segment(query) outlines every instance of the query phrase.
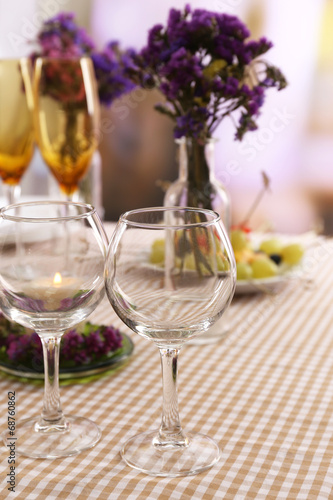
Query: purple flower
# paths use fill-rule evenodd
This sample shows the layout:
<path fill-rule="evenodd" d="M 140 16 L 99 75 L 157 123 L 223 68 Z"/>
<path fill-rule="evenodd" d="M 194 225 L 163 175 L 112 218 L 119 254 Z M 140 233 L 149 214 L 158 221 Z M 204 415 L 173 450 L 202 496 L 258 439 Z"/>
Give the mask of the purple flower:
<path fill-rule="evenodd" d="M 101 339 L 100 331 L 98 330 L 96 331 L 91 333 L 89 337 L 86 340 L 87 347 L 89 351 L 93 354 L 97 356 L 99 356 L 103 354 L 106 354 L 107 351 L 102 338 Z"/>
<path fill-rule="evenodd" d="M 23 337 L 12 339 L 14 338 L 9 338 L 8 341 L 7 350 L 7 354 L 10 360 L 13 361 L 19 361 L 22 356 L 23 355 L 24 355 L 30 343 L 30 337 L 28 336 L 21 336 Z"/>
<path fill-rule="evenodd" d="M 85 342 L 83 336 L 79 334 L 76 330 L 70 330 L 64 335 L 62 343 L 62 348 L 61 355 L 63 359 L 69 361 L 73 361 L 77 364 L 86 363 L 90 359 L 87 354 L 82 348 Z"/>
<path fill-rule="evenodd" d="M 114 351 L 122 347 L 122 337 L 119 330 L 111 326 L 104 328 L 103 334 L 104 340 L 105 345 L 109 351 Z"/>
<path fill-rule="evenodd" d="M 161 55 L 165 47 L 163 38 L 161 36 L 161 32 L 163 28 L 162 24 L 158 24 L 151 29 L 148 34 L 148 43 L 147 48 L 143 50 L 141 54 L 144 60 L 146 60 L 149 65 L 155 62 Z"/>
<path fill-rule="evenodd" d="M 121 52 L 117 42 L 110 42 L 102 52 L 97 52 L 92 54 L 92 58 L 99 87 L 99 95 L 100 99 L 103 104 L 109 105 L 123 94 L 127 93 L 134 89 L 136 85 L 131 80 L 129 76 L 131 72 L 135 70 L 134 59 L 134 54 L 132 48 L 125 52 Z"/>
<path fill-rule="evenodd" d="M 165 26 L 158 24 L 149 31 L 147 43 L 136 58 L 136 81 L 144 86 L 148 82 L 156 87 L 166 98 L 166 104 L 155 107 L 175 121 L 174 137 L 186 136 L 203 138 L 210 137 L 222 119 L 238 110 L 239 122 L 235 120 L 237 133 L 236 138 L 241 139 L 247 130 L 254 130 L 256 126 L 252 116 L 257 116 L 264 101 L 264 91 L 270 87 L 276 87 L 280 90 L 286 86 L 286 80 L 280 71 L 266 63 L 262 63 L 260 73 L 255 71 L 254 60 L 269 50 L 272 45 L 265 37 L 257 41 L 248 40 L 250 33 L 247 27 L 235 16 L 212 12 L 202 9 L 192 10 L 187 4 L 184 10 L 171 9 Z"/>
<path fill-rule="evenodd" d="M 206 108 L 195 108 L 184 115 L 182 115 L 176 119 L 176 124 L 174 134 L 176 138 L 180 138 L 187 135 L 189 132 L 192 137 L 199 138 L 204 130 L 208 116 L 208 112 Z"/>
<path fill-rule="evenodd" d="M 37 41 L 40 50 L 32 55 L 33 60 L 39 56 L 55 58 L 76 58 L 86 55 L 91 57 L 93 61 L 98 87 L 99 97 L 102 104 L 109 105 L 117 98 L 133 89 L 135 85 L 131 80 L 130 73 L 134 71 L 135 67 L 134 61 L 136 54 L 132 49 L 125 51 L 120 50 L 118 42 L 110 42 L 103 51 L 97 51 L 94 43 L 85 30 L 77 26 L 74 17 L 74 13 L 66 13 L 62 12 L 44 23 L 37 37 Z M 64 95 L 54 90 L 51 95 L 56 96 L 60 99 L 64 99 Z M 59 82 L 55 81 L 54 85 L 59 86 Z"/>
<path fill-rule="evenodd" d="M 39 32 L 37 40 L 41 47 L 41 55 L 51 57 L 70 57 L 79 56 L 90 53 L 95 48 L 94 43 L 84 30 L 76 26 L 73 13 L 61 13 L 46 21 L 44 24 L 41 31 Z"/>

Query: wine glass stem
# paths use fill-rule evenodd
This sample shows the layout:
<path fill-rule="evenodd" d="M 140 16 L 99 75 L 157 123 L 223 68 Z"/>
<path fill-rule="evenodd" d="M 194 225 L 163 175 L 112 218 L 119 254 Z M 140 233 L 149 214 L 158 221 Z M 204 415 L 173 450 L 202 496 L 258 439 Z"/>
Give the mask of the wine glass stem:
<path fill-rule="evenodd" d="M 178 359 L 179 349 L 160 348 L 160 352 L 162 371 L 163 393 L 163 401 L 162 420 L 158 435 L 154 441 L 154 446 L 164 448 L 178 448 L 187 446 L 189 442 L 184 433 L 181 426 L 178 407 L 177 374 L 178 376 Z"/>
<path fill-rule="evenodd" d="M 63 415 L 60 402 L 59 383 L 59 352 L 60 348 L 61 334 L 55 334 L 48 337 L 41 336 L 41 340 L 43 349 L 44 367 L 45 382 L 44 383 L 44 391 L 43 410 L 41 415 L 41 419 L 38 423 L 38 431 L 46 431 L 56 427 L 57 430 L 62 427 L 66 427 L 67 424 Z"/>
<path fill-rule="evenodd" d="M 18 184 L 15 185 L 11 184 L 3 183 L 3 189 L 6 199 L 6 201 L 8 205 L 16 203 L 20 197 L 21 191 L 21 186 Z"/>
<path fill-rule="evenodd" d="M 79 190 L 77 187 L 71 194 L 67 194 L 66 197 L 67 201 L 70 202 L 79 202 Z"/>

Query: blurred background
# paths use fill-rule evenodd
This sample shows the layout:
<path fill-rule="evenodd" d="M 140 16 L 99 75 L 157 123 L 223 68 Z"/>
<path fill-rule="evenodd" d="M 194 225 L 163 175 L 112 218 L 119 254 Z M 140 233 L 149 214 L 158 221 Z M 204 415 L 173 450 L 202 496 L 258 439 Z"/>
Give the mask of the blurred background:
<path fill-rule="evenodd" d="M 270 177 L 271 186 L 251 219 L 252 229 L 268 228 L 284 233 L 299 233 L 314 229 L 327 234 L 333 233 L 333 0 L 238 0 L 198 0 L 190 2 L 191 6 L 237 15 L 249 26 L 253 39 L 264 35 L 275 44 L 265 58 L 281 69 L 289 82 L 289 87 L 281 92 L 271 91 L 268 95 L 259 120 L 259 129 L 246 135 L 242 142 L 235 141 L 233 124 L 225 120 L 217 131 L 216 175 L 225 185 L 231 196 L 233 224 L 242 220 L 251 204 L 262 187 L 262 170 Z M 96 166 L 96 184 L 100 178 L 100 200 L 106 220 L 116 220 L 122 211 L 139 207 L 163 204 L 163 186 L 177 177 L 177 168 L 171 121 L 153 110 L 153 106 L 161 97 L 155 92 L 134 91 L 113 104 L 112 108 L 102 112 L 101 139 L 100 144 L 101 164 Z M 184 1 L 125 0 L 0 0 L 0 57 L 16 57 L 29 54 L 32 49 L 31 43 L 43 21 L 62 11 L 74 12 L 79 26 L 84 26 L 101 49 L 108 41 L 119 40 L 124 47 L 141 48 L 146 42 L 148 29 L 158 22 L 165 23 L 170 7 L 183 8 Z M 42 195 L 50 192 L 50 175 L 37 150 L 22 183 L 22 194 Z"/>

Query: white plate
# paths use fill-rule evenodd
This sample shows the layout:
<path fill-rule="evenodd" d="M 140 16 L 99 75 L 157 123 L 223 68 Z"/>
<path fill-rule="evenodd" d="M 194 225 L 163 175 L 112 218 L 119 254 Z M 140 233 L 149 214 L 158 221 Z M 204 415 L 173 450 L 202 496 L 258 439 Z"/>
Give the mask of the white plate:
<path fill-rule="evenodd" d="M 236 286 L 235 295 L 239 295 L 259 293 L 272 293 L 276 292 L 286 284 L 292 280 L 303 280 L 306 278 L 302 264 L 292 266 L 288 266 L 280 265 L 280 273 L 276 276 L 268 278 L 259 279 L 243 280 L 237 280 Z"/>
<path fill-rule="evenodd" d="M 237 280 L 235 295 L 240 295 L 260 293 L 273 293 L 277 291 L 285 284 L 292 279 L 300 279 L 304 278 L 304 270 L 302 267 L 302 262 L 299 265 L 289 266 L 282 264 L 279 265 L 279 275 L 269 278 L 246 280 Z M 276 233 L 252 233 L 252 239 L 253 247 L 258 248 L 262 240 L 276 237 L 286 244 L 294 242 L 301 243 L 304 247 L 305 253 L 317 240 L 317 236 L 314 232 L 310 231 L 309 232 L 295 236 Z"/>
<path fill-rule="evenodd" d="M 280 275 L 269 278 L 262 279 L 242 280 L 237 280 L 236 286 L 235 295 L 241 295 L 259 293 L 270 293 L 274 292 L 289 279 L 287 274 L 283 275 Z"/>
<path fill-rule="evenodd" d="M 292 279 L 304 279 L 302 264 L 292 266 L 288 266 L 284 264 L 279 264 L 279 274 L 273 277 L 260 279 L 242 280 L 237 280 L 236 284 L 235 295 L 241 295 L 261 293 L 275 293 Z M 275 237 L 282 240 L 285 243 L 297 242 L 303 244 L 305 251 L 317 241 L 317 236 L 314 232 L 310 231 L 306 233 L 294 236 L 292 235 L 285 235 L 277 233 L 252 233 L 252 239 L 253 247 L 258 248 L 261 241 L 267 239 Z M 163 267 L 159 267 L 148 262 L 149 258 L 146 253 L 142 258 L 145 266 L 151 269 L 163 271 Z"/>
<path fill-rule="evenodd" d="M 240 295 L 260 293 L 273 293 L 278 290 L 278 288 L 293 278 L 302 276 L 302 270 L 300 266 L 288 267 L 288 268 L 281 266 L 281 274 L 269 278 L 245 280 L 237 280 L 236 284 L 235 295 Z M 145 268 L 160 273 L 164 271 L 164 267 L 148 263 L 146 255 L 141 264 Z M 192 274 L 195 271 L 187 269 L 185 271 Z M 218 274 L 222 275 L 226 272 L 218 272 Z"/>

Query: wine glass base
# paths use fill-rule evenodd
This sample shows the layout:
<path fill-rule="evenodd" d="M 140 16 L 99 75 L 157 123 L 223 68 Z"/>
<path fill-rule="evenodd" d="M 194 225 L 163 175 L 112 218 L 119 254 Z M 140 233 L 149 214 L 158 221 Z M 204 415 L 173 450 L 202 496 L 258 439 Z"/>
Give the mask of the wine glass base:
<path fill-rule="evenodd" d="M 190 432 L 186 434 L 189 441 L 188 445 L 183 447 L 169 446 L 162 449 L 158 446 L 153 445 L 153 441 L 159 431 L 152 431 L 136 435 L 128 440 L 124 445 L 121 451 L 121 456 L 128 465 L 144 473 L 154 476 L 171 477 L 195 475 L 212 467 L 220 458 L 220 450 L 217 444 L 214 440 L 202 434 Z"/>
<path fill-rule="evenodd" d="M 75 455 L 94 446 L 99 440 L 101 436 L 101 432 L 99 428 L 95 423 L 88 419 L 69 415 L 66 419 L 67 426 L 66 430 L 50 430 L 38 432 L 34 428 L 41 418 L 35 417 L 17 422 L 14 432 L 5 431 L 1 436 L 6 447 L 13 446 L 16 455 L 34 458 L 46 458 L 50 459 L 66 457 Z"/>

